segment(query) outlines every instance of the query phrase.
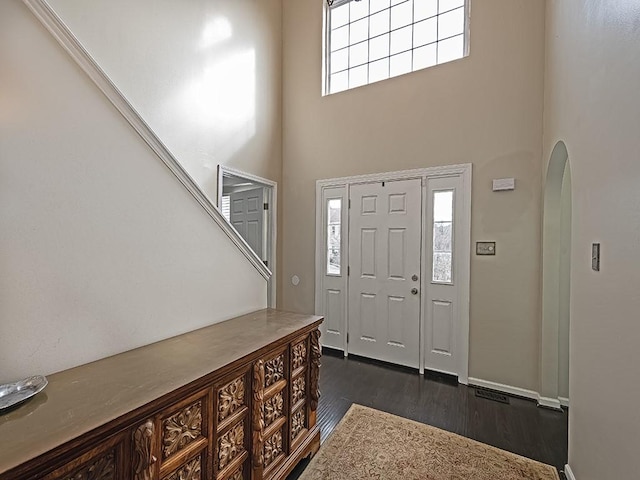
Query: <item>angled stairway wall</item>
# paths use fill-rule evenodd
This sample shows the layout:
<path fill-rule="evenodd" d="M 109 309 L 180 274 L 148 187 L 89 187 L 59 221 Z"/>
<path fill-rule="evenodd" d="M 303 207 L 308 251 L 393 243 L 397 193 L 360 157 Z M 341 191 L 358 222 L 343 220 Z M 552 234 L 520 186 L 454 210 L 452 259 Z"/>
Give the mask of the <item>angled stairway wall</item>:
<path fill-rule="evenodd" d="M 36 373 L 48 374 L 168 337 L 266 306 L 266 281 L 93 84 L 19 0 L 0 2 L 0 383 Z"/>

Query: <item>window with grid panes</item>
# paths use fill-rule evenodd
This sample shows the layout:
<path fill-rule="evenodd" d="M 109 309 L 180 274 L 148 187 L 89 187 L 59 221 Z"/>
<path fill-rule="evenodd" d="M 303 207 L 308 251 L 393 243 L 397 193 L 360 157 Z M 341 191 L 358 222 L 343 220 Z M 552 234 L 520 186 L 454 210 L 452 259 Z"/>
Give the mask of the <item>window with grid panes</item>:
<path fill-rule="evenodd" d="M 335 0 L 328 8 L 325 37 L 326 45 L 325 51 L 326 71 L 325 94 L 331 94 L 462 58 L 467 54 L 468 11 L 467 0 Z"/>

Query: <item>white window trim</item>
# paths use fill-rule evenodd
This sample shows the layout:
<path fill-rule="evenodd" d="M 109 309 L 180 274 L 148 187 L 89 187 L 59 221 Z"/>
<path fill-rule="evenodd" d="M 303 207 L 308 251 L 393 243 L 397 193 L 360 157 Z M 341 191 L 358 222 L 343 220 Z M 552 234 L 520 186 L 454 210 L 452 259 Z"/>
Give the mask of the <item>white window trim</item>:
<path fill-rule="evenodd" d="M 333 4 L 329 6 L 327 1 L 323 0 L 323 30 L 322 53 L 322 69 L 321 96 L 333 95 L 329 92 L 330 80 L 329 56 L 330 52 L 326 49 L 330 42 L 330 12 L 331 8 L 335 8 L 355 0 L 334 0 Z M 470 53 L 470 46 L 471 26 L 470 22 L 471 12 L 471 0 L 465 0 L 464 9 L 465 20 L 464 31 L 464 47 L 463 55 L 460 59 L 452 60 L 454 62 L 466 58 Z M 413 73 L 417 71 L 424 70 L 444 64 L 437 64 L 430 67 L 412 71 L 406 73 Z M 352 88 L 347 89 L 337 93 L 353 89 Z M 368 83 L 360 86 L 370 85 Z M 391 77 L 386 80 L 388 80 L 396 77 Z"/>
<path fill-rule="evenodd" d="M 269 266 L 264 268 L 271 274 L 267 277 L 268 287 L 268 306 L 271 308 L 276 308 L 277 288 L 277 233 L 278 229 L 277 224 L 277 211 L 278 207 L 277 202 L 277 182 L 232 168 L 219 164 L 217 175 L 217 207 L 221 209 L 223 188 L 223 178 L 225 174 L 230 174 L 234 176 L 242 178 L 260 185 L 264 187 L 268 197 L 269 212 L 268 245 L 268 252 L 267 259 Z M 249 249 L 253 252 L 244 239 L 238 234 Z"/>

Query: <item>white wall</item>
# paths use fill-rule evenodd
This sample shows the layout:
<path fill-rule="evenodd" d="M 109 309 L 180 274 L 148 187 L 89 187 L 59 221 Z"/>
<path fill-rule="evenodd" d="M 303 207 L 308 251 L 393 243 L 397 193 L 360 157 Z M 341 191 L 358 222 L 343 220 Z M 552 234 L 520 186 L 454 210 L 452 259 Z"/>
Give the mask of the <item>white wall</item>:
<path fill-rule="evenodd" d="M 569 398 L 569 339 L 570 317 L 571 271 L 571 234 L 572 222 L 571 218 L 572 212 L 571 177 L 570 162 L 566 163 L 563 179 L 561 197 L 560 240 L 560 256 L 559 265 L 560 269 L 559 288 L 559 311 L 558 334 L 558 396 L 565 399 Z"/>
<path fill-rule="evenodd" d="M 640 162 L 637 155 L 640 150 L 640 96 L 637 89 L 640 76 L 640 3 L 635 0 L 547 0 L 547 46 L 545 112 L 545 158 L 549 158 L 552 148 L 559 139 L 566 143 L 571 164 L 573 203 L 570 348 L 569 462 L 577 480 L 629 479 L 638 478 L 638 441 L 640 429 L 638 366 L 640 362 L 640 321 Z M 602 260 L 600 273 L 591 271 L 590 253 L 593 241 L 602 243 Z"/>
<path fill-rule="evenodd" d="M 472 257 L 470 376 L 537 391 L 539 382 L 540 277 L 541 155 L 544 54 L 544 0 L 473 0 L 471 7 L 470 56 L 461 60 L 326 97 L 321 97 L 322 1 L 283 0 L 284 69 L 283 156 L 284 188 L 284 308 L 311 313 L 314 307 L 314 191 L 316 179 L 468 162 L 474 164 L 472 241 L 497 241 L 496 257 Z M 492 178 L 515 177 L 517 186 L 514 192 L 491 193 Z M 300 276 L 301 283 L 294 287 L 289 280 L 293 274 Z"/>
<path fill-rule="evenodd" d="M 217 165 L 222 164 L 281 183 L 282 177 L 282 73 L 281 0 L 134 0 L 49 0 L 49 3 L 83 45 L 202 189 L 215 204 L 217 196 Z M 279 272 L 282 255 L 281 249 L 277 254 Z"/>
<path fill-rule="evenodd" d="M 139 137 L 19 0 L 0 1 L 0 383 L 33 374 L 48 374 L 264 307 L 266 303 L 266 282 Z"/>

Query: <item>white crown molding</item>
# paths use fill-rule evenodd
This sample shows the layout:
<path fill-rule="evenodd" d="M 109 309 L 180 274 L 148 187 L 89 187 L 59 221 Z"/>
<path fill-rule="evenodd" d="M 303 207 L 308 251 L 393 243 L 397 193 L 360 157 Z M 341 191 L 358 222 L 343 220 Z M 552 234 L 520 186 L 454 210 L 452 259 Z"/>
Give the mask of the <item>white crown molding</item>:
<path fill-rule="evenodd" d="M 82 45 L 62 20 L 45 0 L 22 0 L 26 5 L 74 60 L 91 79 L 142 138 L 209 215 L 265 279 L 270 279 L 271 272 L 249 246 L 246 242 L 226 220 L 218 209 L 148 125 Z"/>
<path fill-rule="evenodd" d="M 564 468 L 564 472 L 568 480 L 577 480 L 569 464 L 566 464 Z"/>

